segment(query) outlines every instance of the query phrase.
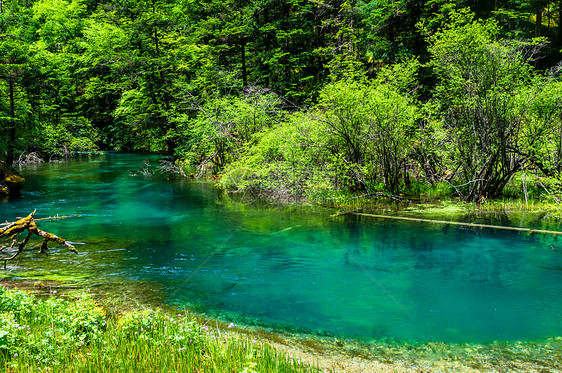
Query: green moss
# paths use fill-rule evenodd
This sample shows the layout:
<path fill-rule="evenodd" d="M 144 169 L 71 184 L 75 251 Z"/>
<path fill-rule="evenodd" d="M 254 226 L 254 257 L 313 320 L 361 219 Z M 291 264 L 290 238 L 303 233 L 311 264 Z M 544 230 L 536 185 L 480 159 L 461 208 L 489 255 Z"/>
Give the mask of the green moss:
<path fill-rule="evenodd" d="M 0 164 L 0 196 L 5 195 L 18 194 L 23 187 L 25 180 L 24 178 L 17 174 L 11 169 L 5 166 Z"/>
<path fill-rule="evenodd" d="M 75 273 L 53 272 L 49 271 L 35 270 L 26 270 L 28 271 L 14 272 L 5 271 L 2 273 L 0 273 L 0 279 L 4 280 L 9 279 L 35 281 L 55 282 L 60 283 L 74 283 L 72 284 L 82 283 L 89 278 L 87 275 L 82 275 Z"/>
<path fill-rule="evenodd" d="M 404 212 L 415 215 L 432 216 L 432 217 L 436 216 L 454 218 L 461 217 L 475 211 L 475 206 L 464 202 L 447 200 L 449 201 L 442 201 L 431 203 L 420 203 L 405 208 Z"/>

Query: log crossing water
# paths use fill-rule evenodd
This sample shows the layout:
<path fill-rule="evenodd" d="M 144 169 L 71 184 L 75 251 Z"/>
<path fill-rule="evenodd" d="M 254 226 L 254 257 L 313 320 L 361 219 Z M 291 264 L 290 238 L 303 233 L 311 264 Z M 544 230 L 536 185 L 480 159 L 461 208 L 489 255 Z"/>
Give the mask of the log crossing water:
<path fill-rule="evenodd" d="M 529 233 L 556 235 L 562 235 L 562 231 L 545 230 L 541 229 L 527 228 L 497 225 L 473 223 L 452 221 L 429 219 L 400 216 L 380 215 L 376 214 L 353 212 L 345 212 L 332 215 L 333 217 L 348 214 L 359 216 L 363 216 L 384 219 L 390 219 L 407 221 L 428 223 L 450 225 L 478 228 L 484 228 L 515 231 Z"/>
<path fill-rule="evenodd" d="M 101 158 L 77 159 L 65 163 L 30 166 L 21 170 L 27 181 L 23 196 L 0 202 L 0 221 L 10 221 L 37 209 L 36 218 L 77 215 L 73 218 L 41 220 L 41 229 L 55 233 L 77 245 L 78 256 L 63 247 L 52 247 L 49 257 L 24 251 L 0 276 L 42 281 L 61 280 L 88 286 L 92 284 L 139 284 L 157 294 L 161 302 L 181 308 L 187 307 L 243 325 L 260 325 L 293 332 L 371 339 L 460 342 L 483 342 L 495 340 L 529 340 L 562 335 L 562 244 L 551 231 L 561 232 L 560 226 L 538 221 L 533 225 L 521 225 L 520 217 L 504 217 L 497 221 L 451 224 L 442 220 L 393 218 L 347 214 L 337 219 L 332 218 L 333 210 L 307 207 L 275 207 L 235 202 L 208 183 L 175 178 L 158 171 L 159 157 L 148 155 L 108 154 Z M 509 228 L 496 230 L 495 224 Z"/>

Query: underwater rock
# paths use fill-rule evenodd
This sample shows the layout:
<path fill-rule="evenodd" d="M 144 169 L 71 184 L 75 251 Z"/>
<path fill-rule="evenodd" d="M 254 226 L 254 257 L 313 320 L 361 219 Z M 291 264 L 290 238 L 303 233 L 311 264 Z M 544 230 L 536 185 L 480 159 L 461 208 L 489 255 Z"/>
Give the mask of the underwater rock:
<path fill-rule="evenodd" d="M 25 179 L 21 176 L 17 174 L 13 171 L 9 169 L 2 164 L 0 164 L 0 196 L 15 195 L 19 194 L 24 185 Z"/>
<path fill-rule="evenodd" d="M 6 177 L 4 177 L 3 181 L 6 185 L 10 192 L 10 193 L 14 194 L 18 194 L 21 190 L 23 187 L 25 180 L 23 177 L 15 174 L 13 174 Z"/>

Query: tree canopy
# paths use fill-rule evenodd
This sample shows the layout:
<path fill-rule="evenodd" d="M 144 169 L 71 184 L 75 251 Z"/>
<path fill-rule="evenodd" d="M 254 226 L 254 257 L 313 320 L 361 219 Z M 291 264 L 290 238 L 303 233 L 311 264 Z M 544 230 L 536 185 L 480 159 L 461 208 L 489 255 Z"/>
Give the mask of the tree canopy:
<path fill-rule="evenodd" d="M 559 76 L 562 53 L 562 4 L 558 1 L 419 1 L 391 0 L 375 1 L 241 0 L 150 0 L 16 0 L 0 2 L 0 158 L 10 165 L 21 155 L 34 151 L 46 157 L 53 153 L 92 150 L 149 151 L 172 155 L 180 165 L 196 167 L 198 175 L 220 174 L 223 187 L 311 197 L 323 196 L 327 191 L 407 193 L 415 184 L 436 185 L 472 201 L 500 196 L 515 174 L 528 171 L 546 177 L 558 177 L 562 167 L 562 85 Z"/>

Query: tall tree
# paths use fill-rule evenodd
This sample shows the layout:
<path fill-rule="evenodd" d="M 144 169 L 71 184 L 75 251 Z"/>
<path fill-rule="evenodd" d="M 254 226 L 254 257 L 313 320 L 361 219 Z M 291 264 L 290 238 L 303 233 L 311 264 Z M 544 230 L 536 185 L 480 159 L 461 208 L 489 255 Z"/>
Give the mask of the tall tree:
<path fill-rule="evenodd" d="M 456 13 L 451 24 L 431 38 L 432 65 L 439 80 L 435 94 L 441 109 L 449 136 L 452 140 L 450 158 L 461 185 L 458 189 L 468 200 L 477 201 L 483 198 L 497 197 L 514 174 L 530 160 L 523 148 L 526 141 L 536 142 L 546 123 L 532 125 L 531 108 L 540 99 L 542 83 L 533 77 L 532 68 L 528 63 L 537 50 L 537 46 L 520 42 L 498 39 L 499 27 L 495 21 L 472 21 L 470 14 Z"/>
<path fill-rule="evenodd" d="M 0 78 L 6 86 L 8 110 L 0 119 L 3 123 L 2 128 L 3 136 L 6 142 L 5 153 L 6 164 L 11 165 L 14 161 L 17 142 L 17 134 L 23 130 L 22 125 L 22 118 L 18 116 L 16 112 L 17 104 L 16 100 L 20 101 L 20 110 L 26 99 L 25 89 L 26 83 L 26 74 L 29 62 L 29 57 L 26 46 L 24 42 L 15 38 L 12 34 L 0 41 Z"/>

